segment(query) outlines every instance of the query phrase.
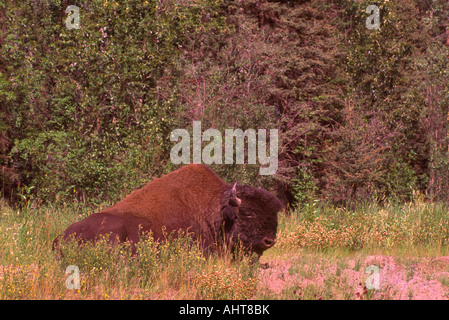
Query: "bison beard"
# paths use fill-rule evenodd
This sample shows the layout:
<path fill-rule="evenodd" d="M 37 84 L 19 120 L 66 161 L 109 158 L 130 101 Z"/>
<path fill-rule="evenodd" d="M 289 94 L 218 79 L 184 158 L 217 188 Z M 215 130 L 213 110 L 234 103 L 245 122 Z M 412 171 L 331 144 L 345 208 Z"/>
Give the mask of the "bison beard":
<path fill-rule="evenodd" d="M 281 202 L 272 194 L 264 189 L 247 186 L 242 186 L 227 184 L 205 165 L 190 164 L 150 183 L 141 189 L 133 192 L 124 199 L 113 206 L 69 226 L 64 233 L 55 239 L 53 243 L 53 250 L 57 248 L 60 240 L 66 240 L 73 237 L 80 243 L 87 241 L 96 241 L 101 235 L 108 235 L 110 242 L 121 242 L 128 241 L 132 244 L 137 243 L 143 232 L 150 232 L 157 241 L 164 238 L 164 227 L 168 234 L 182 230 L 190 232 L 201 244 L 206 251 L 214 251 L 223 245 L 232 246 L 240 242 L 245 248 L 260 255 L 275 244 L 277 225 L 277 213 L 284 208 Z"/>

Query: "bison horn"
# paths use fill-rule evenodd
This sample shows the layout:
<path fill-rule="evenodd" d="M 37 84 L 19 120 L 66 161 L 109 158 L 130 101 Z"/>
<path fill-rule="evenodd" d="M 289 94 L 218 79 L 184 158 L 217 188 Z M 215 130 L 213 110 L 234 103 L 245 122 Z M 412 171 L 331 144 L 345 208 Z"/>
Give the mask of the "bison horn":
<path fill-rule="evenodd" d="M 241 203 L 241 199 L 239 199 L 236 195 L 236 189 L 237 181 L 232 188 L 230 194 L 230 198 L 229 203 L 234 206 L 239 206 Z"/>

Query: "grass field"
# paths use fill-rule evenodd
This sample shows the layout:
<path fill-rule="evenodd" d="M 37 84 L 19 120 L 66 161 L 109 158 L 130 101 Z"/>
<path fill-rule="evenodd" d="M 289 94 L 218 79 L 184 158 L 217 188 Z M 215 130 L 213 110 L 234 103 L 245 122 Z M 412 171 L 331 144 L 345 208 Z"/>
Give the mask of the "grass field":
<path fill-rule="evenodd" d="M 82 249 L 69 245 L 64 248 L 64 259 L 51 252 L 52 240 L 70 224 L 94 212 L 91 208 L 71 205 L 47 206 L 17 210 L 2 204 L 0 214 L 0 299 L 425 299 L 430 298 L 447 299 L 449 291 L 449 240 L 449 217 L 446 205 L 419 201 L 407 204 L 363 205 L 350 210 L 314 203 L 300 210 L 292 211 L 279 215 L 278 243 L 261 257 L 260 263 L 268 263 L 269 268 L 261 268 L 248 257 L 243 256 L 235 260 L 226 255 L 205 258 L 194 242 L 187 236 L 156 244 L 150 237 L 138 245 L 139 258 L 132 257 L 125 246 L 108 247 L 103 243 Z M 80 276 L 80 289 L 68 289 L 66 268 L 70 265 L 78 266 Z M 368 281 L 373 282 L 377 276 L 378 287 L 371 288 Z M 369 273 L 369 266 L 377 269 Z"/>

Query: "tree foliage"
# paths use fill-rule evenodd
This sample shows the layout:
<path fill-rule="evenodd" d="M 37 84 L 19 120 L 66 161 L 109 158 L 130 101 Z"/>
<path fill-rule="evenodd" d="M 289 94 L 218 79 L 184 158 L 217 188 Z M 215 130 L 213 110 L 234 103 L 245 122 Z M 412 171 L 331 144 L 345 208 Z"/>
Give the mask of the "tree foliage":
<path fill-rule="evenodd" d="M 401 201 L 410 199 L 416 190 L 426 194 L 433 199 L 448 199 L 448 85 L 449 7 L 445 0 L 409 0 L 398 2 L 386 0 L 292 1 L 175 1 L 106 0 L 80 1 L 5 1 L 0 2 L 0 158 L 3 196 L 13 200 L 17 194 L 31 194 L 41 200 L 64 198 L 89 200 L 116 198 L 133 187 L 174 169 L 169 153 L 173 144 L 169 139 L 170 132 L 177 128 L 191 129 L 193 120 L 201 120 L 203 130 L 214 127 L 223 133 L 226 128 L 279 128 L 279 171 L 273 176 L 258 176 L 258 165 L 213 165 L 214 169 L 227 179 L 274 189 L 287 200 L 301 204 L 319 198 L 337 202 L 393 198 Z M 65 10 L 70 3 L 80 7 L 80 29 L 67 29 Z M 365 10 L 370 4 L 380 8 L 380 29 L 367 29 L 365 22 L 369 15 Z"/>
<path fill-rule="evenodd" d="M 60 1 L 8 1 L 2 5 L 3 33 L 0 66 L 1 73 L 0 88 L 3 167 L 9 172 L 2 175 L 5 184 L 21 189 L 19 184 L 35 186 L 40 198 L 49 199 L 56 196 L 103 197 L 108 194 L 112 195 L 148 179 L 148 175 L 157 175 L 165 170 L 169 145 L 167 138 L 172 127 L 177 98 L 175 90 L 163 96 L 159 91 L 161 83 L 175 85 L 175 74 L 180 47 L 187 35 L 215 29 L 221 24 L 217 16 L 218 2 L 197 1 L 188 5 L 176 2 L 142 1 L 103 1 L 76 2 L 80 9 L 80 29 L 68 29 L 65 24 L 67 3 Z M 207 14 L 211 18 L 209 23 L 204 23 L 201 18 Z"/>

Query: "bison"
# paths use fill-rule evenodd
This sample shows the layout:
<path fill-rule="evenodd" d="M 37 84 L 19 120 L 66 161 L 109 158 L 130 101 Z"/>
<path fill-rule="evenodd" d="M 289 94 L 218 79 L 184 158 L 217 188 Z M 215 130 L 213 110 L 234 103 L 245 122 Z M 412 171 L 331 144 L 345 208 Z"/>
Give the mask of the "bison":
<path fill-rule="evenodd" d="M 277 213 L 283 209 L 283 205 L 278 198 L 266 190 L 245 185 L 227 184 L 209 167 L 199 164 L 191 164 L 183 167 L 151 182 L 142 188 L 133 192 L 115 205 L 69 226 L 64 233 L 54 240 L 53 249 L 57 248 L 60 239 L 66 240 L 72 236 L 80 242 L 96 241 L 100 235 L 108 235 L 110 242 L 124 242 L 137 243 L 143 232 L 150 232 L 155 239 L 163 239 L 165 235 L 182 230 L 190 232 L 206 251 L 215 251 L 225 244 L 232 247 L 239 242 L 249 251 L 260 255 L 275 244 L 277 228 Z"/>

